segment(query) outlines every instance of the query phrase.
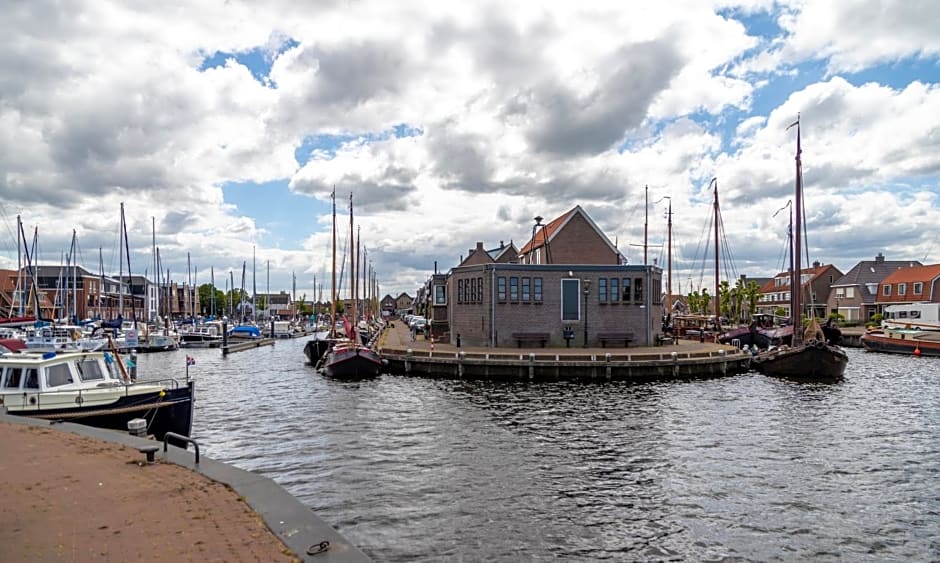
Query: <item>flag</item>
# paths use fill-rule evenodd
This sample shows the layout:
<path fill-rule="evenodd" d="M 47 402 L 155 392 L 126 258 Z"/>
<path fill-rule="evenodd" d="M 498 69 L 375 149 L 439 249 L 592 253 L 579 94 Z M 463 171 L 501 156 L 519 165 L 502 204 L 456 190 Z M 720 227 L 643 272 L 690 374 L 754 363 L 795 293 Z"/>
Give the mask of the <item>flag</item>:
<path fill-rule="evenodd" d="M 195 365 L 196 362 L 194 358 L 188 355 L 186 357 L 186 365 L 188 366 Z"/>

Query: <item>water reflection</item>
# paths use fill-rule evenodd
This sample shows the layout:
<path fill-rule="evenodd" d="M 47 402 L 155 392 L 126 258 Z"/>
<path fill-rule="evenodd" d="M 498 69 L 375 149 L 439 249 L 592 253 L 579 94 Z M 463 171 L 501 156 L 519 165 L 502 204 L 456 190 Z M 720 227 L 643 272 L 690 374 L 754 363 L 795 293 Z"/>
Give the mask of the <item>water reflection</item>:
<path fill-rule="evenodd" d="M 811 385 L 775 380 L 751 373 L 725 379 L 651 383 L 527 383 L 421 379 L 391 376 L 351 384 L 325 379 L 303 364 L 301 339 L 222 358 L 217 350 L 193 350 L 198 387 L 195 434 L 209 456 L 271 476 L 378 561 L 459 559 L 502 560 L 557 558 L 568 560 L 726 559 L 787 560 L 827 557 L 857 560 L 926 559 L 938 552 L 940 496 L 935 487 L 940 460 L 940 433 L 935 422 L 940 414 L 940 363 L 934 359 L 883 356 L 852 351 L 846 381 L 833 385 Z M 140 356 L 140 370 L 160 374 L 182 372 L 182 354 Z"/>

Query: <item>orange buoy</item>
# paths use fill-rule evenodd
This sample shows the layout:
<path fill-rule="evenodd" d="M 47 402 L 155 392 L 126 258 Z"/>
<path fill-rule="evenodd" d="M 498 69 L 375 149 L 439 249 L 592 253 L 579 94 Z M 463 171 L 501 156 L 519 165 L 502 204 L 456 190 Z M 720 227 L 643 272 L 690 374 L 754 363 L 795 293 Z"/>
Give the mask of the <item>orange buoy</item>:
<path fill-rule="evenodd" d="M 916 356 L 920 356 L 921 354 L 921 350 L 920 352 L 919 346 L 915 346 L 914 355 Z"/>

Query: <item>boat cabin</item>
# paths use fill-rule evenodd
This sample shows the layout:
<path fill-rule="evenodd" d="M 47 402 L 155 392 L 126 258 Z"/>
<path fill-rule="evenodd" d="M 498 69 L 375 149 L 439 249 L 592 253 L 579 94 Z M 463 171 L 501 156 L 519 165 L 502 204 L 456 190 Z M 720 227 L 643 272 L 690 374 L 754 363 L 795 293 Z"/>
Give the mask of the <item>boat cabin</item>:
<path fill-rule="evenodd" d="M 113 401 L 113 392 L 108 392 L 108 388 L 125 387 L 119 375 L 113 369 L 114 361 L 109 354 L 98 352 L 76 353 L 34 352 L 0 355 L 0 404 L 13 412 L 21 408 L 34 409 L 76 407 L 101 398 L 105 404 Z"/>
<path fill-rule="evenodd" d="M 889 305 L 884 308 L 882 323 L 882 328 L 907 328 L 931 330 L 940 330 L 940 303 L 910 303 L 906 304 Z"/>

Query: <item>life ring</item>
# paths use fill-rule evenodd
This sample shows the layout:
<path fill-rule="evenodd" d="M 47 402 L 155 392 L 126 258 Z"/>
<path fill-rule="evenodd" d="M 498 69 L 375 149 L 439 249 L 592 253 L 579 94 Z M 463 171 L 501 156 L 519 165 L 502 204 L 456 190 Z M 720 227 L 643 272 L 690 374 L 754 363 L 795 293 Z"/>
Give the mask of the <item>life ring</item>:
<path fill-rule="evenodd" d="M 826 342 L 823 340 L 816 340 L 813 345 L 818 349 L 823 351 L 826 347 Z"/>

